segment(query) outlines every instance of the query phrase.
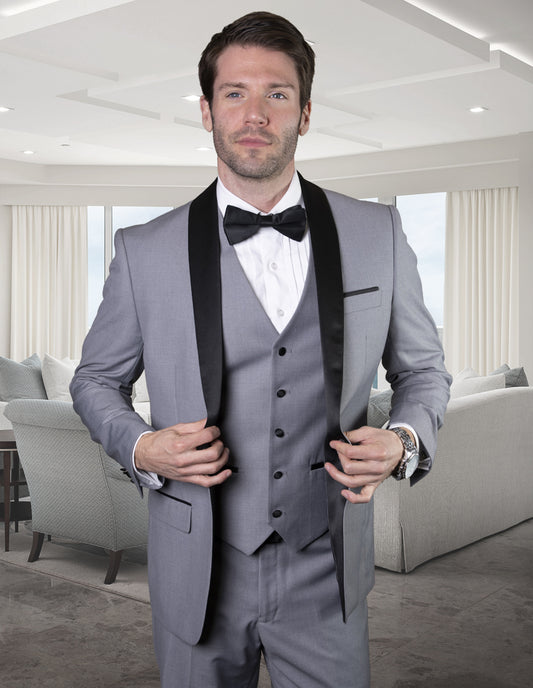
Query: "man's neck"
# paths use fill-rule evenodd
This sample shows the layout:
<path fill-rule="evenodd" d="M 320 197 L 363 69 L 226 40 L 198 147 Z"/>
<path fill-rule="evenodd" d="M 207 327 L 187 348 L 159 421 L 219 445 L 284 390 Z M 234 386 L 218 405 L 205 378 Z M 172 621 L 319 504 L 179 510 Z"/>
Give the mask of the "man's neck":
<path fill-rule="evenodd" d="M 224 166 L 219 164 L 218 171 L 220 179 L 226 188 L 238 197 L 256 208 L 262 212 L 267 213 L 277 204 L 287 191 L 294 175 L 294 165 L 290 166 L 280 175 L 273 179 L 261 179 L 245 178 L 234 174 Z"/>

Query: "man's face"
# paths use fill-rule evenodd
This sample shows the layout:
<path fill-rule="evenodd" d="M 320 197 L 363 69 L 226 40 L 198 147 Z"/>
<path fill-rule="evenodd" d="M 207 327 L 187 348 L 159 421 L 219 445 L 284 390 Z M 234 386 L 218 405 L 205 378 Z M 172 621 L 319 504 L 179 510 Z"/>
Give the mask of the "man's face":
<path fill-rule="evenodd" d="M 224 179 L 231 174 L 243 178 L 261 180 L 273 179 L 294 168 L 294 155 L 299 134 L 304 135 L 309 128 L 310 102 L 300 110 L 298 76 L 292 59 L 283 53 L 256 46 L 234 46 L 226 48 L 218 59 L 211 108 L 203 96 L 201 101 L 202 121 L 207 131 L 212 131 L 215 148 L 219 159 L 219 171 Z"/>

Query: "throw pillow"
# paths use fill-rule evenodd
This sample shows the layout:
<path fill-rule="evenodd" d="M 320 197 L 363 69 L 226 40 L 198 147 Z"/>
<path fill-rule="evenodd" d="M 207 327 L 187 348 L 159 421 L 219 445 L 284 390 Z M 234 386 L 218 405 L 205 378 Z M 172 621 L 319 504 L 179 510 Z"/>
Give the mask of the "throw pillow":
<path fill-rule="evenodd" d="M 473 368 L 467 367 L 455 375 L 453 379 L 454 382 L 474 377 L 478 377 L 480 375 Z"/>
<path fill-rule="evenodd" d="M 42 365 L 42 376 L 44 385 L 48 399 L 64 401 L 72 401 L 69 390 L 69 386 L 79 361 L 73 359 L 67 358 L 60 360 L 49 355 L 45 354 Z"/>
<path fill-rule="evenodd" d="M 512 387 L 529 386 L 528 380 L 525 371 L 523 367 L 519 367 L 511 369 L 506 363 L 499 368 L 491 373 L 490 375 L 497 375 L 503 373 L 505 377 L 505 388 Z"/>
<path fill-rule="evenodd" d="M 503 389 L 505 386 L 505 375 L 502 373 L 497 375 L 481 376 L 473 376 L 458 380 L 455 378 L 451 385 L 450 392 L 451 399 L 474 394 L 495 389 Z"/>
<path fill-rule="evenodd" d="M 41 361 L 37 354 L 34 354 L 20 363 L 4 357 L 0 357 L 0 401 L 8 402 L 17 399 L 46 399 L 46 392 L 43 383 L 41 371 Z"/>

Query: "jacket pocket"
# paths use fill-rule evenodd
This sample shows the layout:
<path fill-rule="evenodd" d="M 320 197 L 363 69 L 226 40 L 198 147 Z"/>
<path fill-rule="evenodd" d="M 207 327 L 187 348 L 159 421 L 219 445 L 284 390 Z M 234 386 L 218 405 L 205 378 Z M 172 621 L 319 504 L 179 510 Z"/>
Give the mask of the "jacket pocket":
<path fill-rule="evenodd" d="M 344 292 L 344 312 L 347 313 L 355 311 L 359 311 L 381 306 L 381 291 L 378 285 L 366 288 Z"/>
<path fill-rule="evenodd" d="M 158 490 L 153 494 L 150 506 L 150 512 L 152 516 L 168 525 L 185 533 L 190 533 L 191 529 L 191 523 L 192 505 L 169 494 Z"/>

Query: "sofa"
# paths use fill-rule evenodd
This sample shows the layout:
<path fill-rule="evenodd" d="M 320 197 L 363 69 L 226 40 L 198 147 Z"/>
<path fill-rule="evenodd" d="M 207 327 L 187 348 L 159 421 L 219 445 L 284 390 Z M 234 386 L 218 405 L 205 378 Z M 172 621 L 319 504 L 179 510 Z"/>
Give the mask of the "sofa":
<path fill-rule="evenodd" d="M 394 571 L 408 572 L 425 561 L 467 545 L 533 517 L 533 442 L 529 434 L 529 427 L 533 418 L 533 388 L 529 387 L 525 373 L 522 368 L 511 369 L 505 365 L 488 376 L 479 376 L 471 369 L 466 369 L 454 377 L 450 400 L 441 430 L 434 465 L 429 475 L 412 487 L 408 481 L 387 480 L 375 493 L 375 565 Z M 75 361 L 61 361 L 45 355 L 42 365 L 42 390 L 36 372 L 16 370 L 22 378 L 31 377 L 34 393 L 64 401 L 69 400 L 68 384 L 74 371 Z M 391 390 L 381 390 L 370 397 L 368 424 L 381 428 L 387 421 L 391 400 Z M 149 422 L 149 400 L 143 375 L 135 386 L 134 407 Z M 15 366 L 38 364 L 33 357 Z M 9 422 L 2 417 L 2 402 L 0 402 L 0 422 Z M 2 362 L 0 358 L 0 393 L 2 380 Z M 8 366 L 14 378 L 13 366 Z"/>
<path fill-rule="evenodd" d="M 482 392 L 482 381 L 458 376 L 452 387 L 452 394 L 438 438 L 438 446 L 433 467 L 429 474 L 413 486 L 407 481 L 386 480 L 377 490 L 374 497 L 375 562 L 378 567 L 400 572 L 408 572 L 424 562 L 499 532 L 533 517 L 533 442 L 530 429 L 533 418 L 533 388 L 528 386 L 506 387 L 504 381 L 489 381 L 487 390 Z M 379 427 L 384 419 L 376 414 L 371 400 L 368 420 Z"/>

